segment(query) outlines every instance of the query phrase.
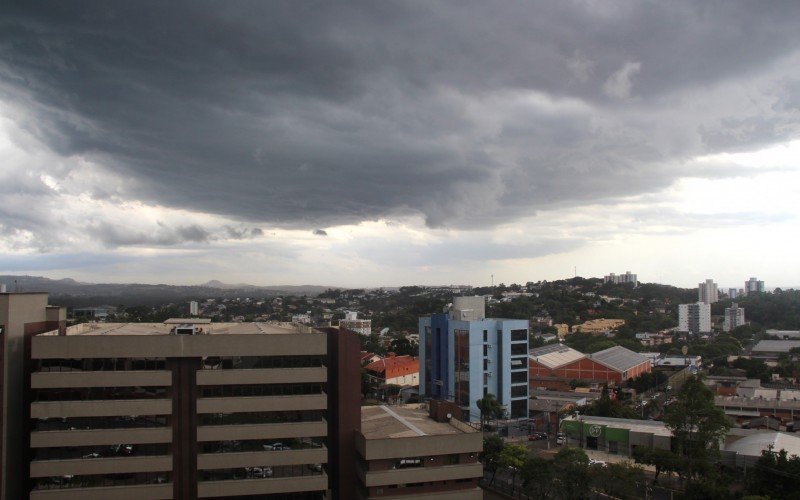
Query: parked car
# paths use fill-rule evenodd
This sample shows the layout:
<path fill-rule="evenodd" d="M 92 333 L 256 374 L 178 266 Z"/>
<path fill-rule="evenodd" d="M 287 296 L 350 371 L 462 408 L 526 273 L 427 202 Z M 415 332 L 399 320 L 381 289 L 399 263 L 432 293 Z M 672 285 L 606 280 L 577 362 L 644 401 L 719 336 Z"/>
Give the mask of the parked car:
<path fill-rule="evenodd" d="M 315 472 L 322 472 L 322 464 L 320 463 L 317 463 L 313 464 L 308 464 L 307 468 Z"/>
<path fill-rule="evenodd" d="M 100 453 L 94 452 L 82 456 L 83 459 L 88 459 L 99 458 L 101 457 Z"/>
<path fill-rule="evenodd" d="M 566 440 L 565 435 L 561 433 L 558 433 L 556 437 L 556 443 L 557 445 L 561 445 L 565 444 Z"/>
<path fill-rule="evenodd" d="M 548 437 L 547 433 L 541 432 L 534 432 L 528 436 L 528 440 L 531 441 L 546 440 Z"/>
<path fill-rule="evenodd" d="M 589 461 L 589 465 L 592 466 L 606 467 L 607 466 L 606 462 L 600 460 L 590 459 Z"/>

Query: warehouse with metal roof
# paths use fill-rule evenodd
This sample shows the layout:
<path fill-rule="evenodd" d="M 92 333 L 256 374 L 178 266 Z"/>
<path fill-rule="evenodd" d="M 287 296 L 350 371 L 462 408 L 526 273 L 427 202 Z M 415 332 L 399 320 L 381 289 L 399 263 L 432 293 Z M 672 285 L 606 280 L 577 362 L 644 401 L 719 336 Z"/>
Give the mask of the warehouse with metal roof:
<path fill-rule="evenodd" d="M 588 355 L 564 345 L 556 344 L 531 350 L 529 356 L 529 378 L 531 388 L 545 388 L 557 390 L 569 390 L 571 381 L 578 380 L 585 381 L 592 385 L 617 385 L 627 380 L 651 371 L 651 362 L 647 357 L 620 346 L 616 346 Z"/>

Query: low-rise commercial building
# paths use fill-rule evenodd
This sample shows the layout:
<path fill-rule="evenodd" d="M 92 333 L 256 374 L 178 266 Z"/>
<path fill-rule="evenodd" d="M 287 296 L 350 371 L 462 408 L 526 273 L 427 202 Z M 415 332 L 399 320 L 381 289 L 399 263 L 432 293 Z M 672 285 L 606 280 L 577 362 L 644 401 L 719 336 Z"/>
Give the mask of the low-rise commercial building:
<path fill-rule="evenodd" d="M 453 418 L 441 422 L 431 419 L 427 412 L 417 406 L 369 406 L 361 409 L 361 430 L 356 435 L 356 448 L 360 457 L 358 467 L 359 487 L 359 498 L 366 499 L 380 498 L 430 500 L 481 500 L 484 492 L 478 487 L 478 480 L 483 476 L 483 465 L 477 460 L 482 449 L 483 437 L 481 432 Z"/>
<path fill-rule="evenodd" d="M 419 386 L 419 358 L 414 356 L 395 356 L 391 355 L 372 362 L 365 366 L 365 370 L 372 376 L 378 379 L 379 383 L 384 385 L 415 386 Z"/>
<path fill-rule="evenodd" d="M 800 340 L 761 340 L 751 349 L 751 357 L 764 360 L 776 360 L 782 355 L 788 354 L 793 349 L 800 348 Z"/>
<path fill-rule="evenodd" d="M 357 312 L 348 311 L 345 315 L 344 319 L 339 320 L 339 327 L 353 331 L 362 335 L 369 336 L 372 332 L 370 319 L 359 319 Z"/>
<path fill-rule="evenodd" d="M 674 341 L 672 335 L 667 334 L 663 333 L 636 333 L 635 338 L 644 346 L 652 347 L 661 345 L 666 344 L 670 344 Z"/>
<path fill-rule="evenodd" d="M 597 450 L 612 454 L 631 456 L 636 448 L 641 447 L 645 448 L 671 450 L 672 433 L 662 421 L 624 419 L 590 416 L 571 416 L 561 421 L 561 427 L 567 438 L 567 444 L 573 445 L 588 449 Z"/>

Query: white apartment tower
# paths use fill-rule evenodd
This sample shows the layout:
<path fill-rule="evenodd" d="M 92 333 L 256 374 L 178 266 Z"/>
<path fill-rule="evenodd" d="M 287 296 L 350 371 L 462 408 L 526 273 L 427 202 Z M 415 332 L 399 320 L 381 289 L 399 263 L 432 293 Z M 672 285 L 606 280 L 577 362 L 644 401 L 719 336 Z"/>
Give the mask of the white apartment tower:
<path fill-rule="evenodd" d="M 724 314 L 723 329 L 724 332 L 729 332 L 735 328 L 745 324 L 745 313 L 744 308 L 740 308 L 737 303 L 733 303 L 731 307 L 725 308 Z"/>
<path fill-rule="evenodd" d="M 761 293 L 765 292 L 764 281 L 759 281 L 756 277 L 752 277 L 747 281 L 745 282 L 744 295 L 747 295 L 752 292 Z"/>
<path fill-rule="evenodd" d="M 189 312 L 191 316 L 197 316 L 198 314 L 199 309 L 198 302 L 196 301 L 190 301 L 189 304 Z"/>
<path fill-rule="evenodd" d="M 708 279 L 703 283 L 699 283 L 698 288 L 698 301 L 708 304 L 714 303 L 718 301 L 718 286 L 712 279 Z"/>
<path fill-rule="evenodd" d="M 678 331 L 687 332 L 694 334 L 711 333 L 711 308 L 710 304 L 702 302 L 698 302 L 694 304 L 679 304 L 679 322 Z"/>
<path fill-rule="evenodd" d="M 614 273 L 604 276 L 604 283 L 608 283 L 610 282 L 615 284 L 628 283 L 633 283 L 634 287 L 638 286 L 637 274 L 631 273 L 630 271 L 626 271 L 625 274 L 617 275 Z"/>

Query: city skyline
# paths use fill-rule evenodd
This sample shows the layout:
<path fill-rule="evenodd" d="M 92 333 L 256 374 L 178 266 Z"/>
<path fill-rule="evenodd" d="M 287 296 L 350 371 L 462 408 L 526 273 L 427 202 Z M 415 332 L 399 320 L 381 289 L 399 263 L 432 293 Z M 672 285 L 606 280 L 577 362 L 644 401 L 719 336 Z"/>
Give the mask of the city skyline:
<path fill-rule="evenodd" d="M 457 4 L 300 5 L 228 4 L 113 5 L 89 2 L 75 6 L 28 3 L 9 6 L 0 18 L 0 178 L 5 188 L 0 201 L 0 273 L 68 277 L 83 281 L 197 284 L 213 279 L 262 285 L 318 284 L 353 288 L 403 285 L 519 283 L 632 271 L 641 280 L 691 288 L 711 276 L 723 291 L 756 276 L 771 288 L 800 285 L 793 249 L 800 243 L 800 201 L 795 192 L 800 180 L 800 6 L 791 3 L 698 5 L 692 3 L 599 5 L 578 2 L 549 5 Z"/>

